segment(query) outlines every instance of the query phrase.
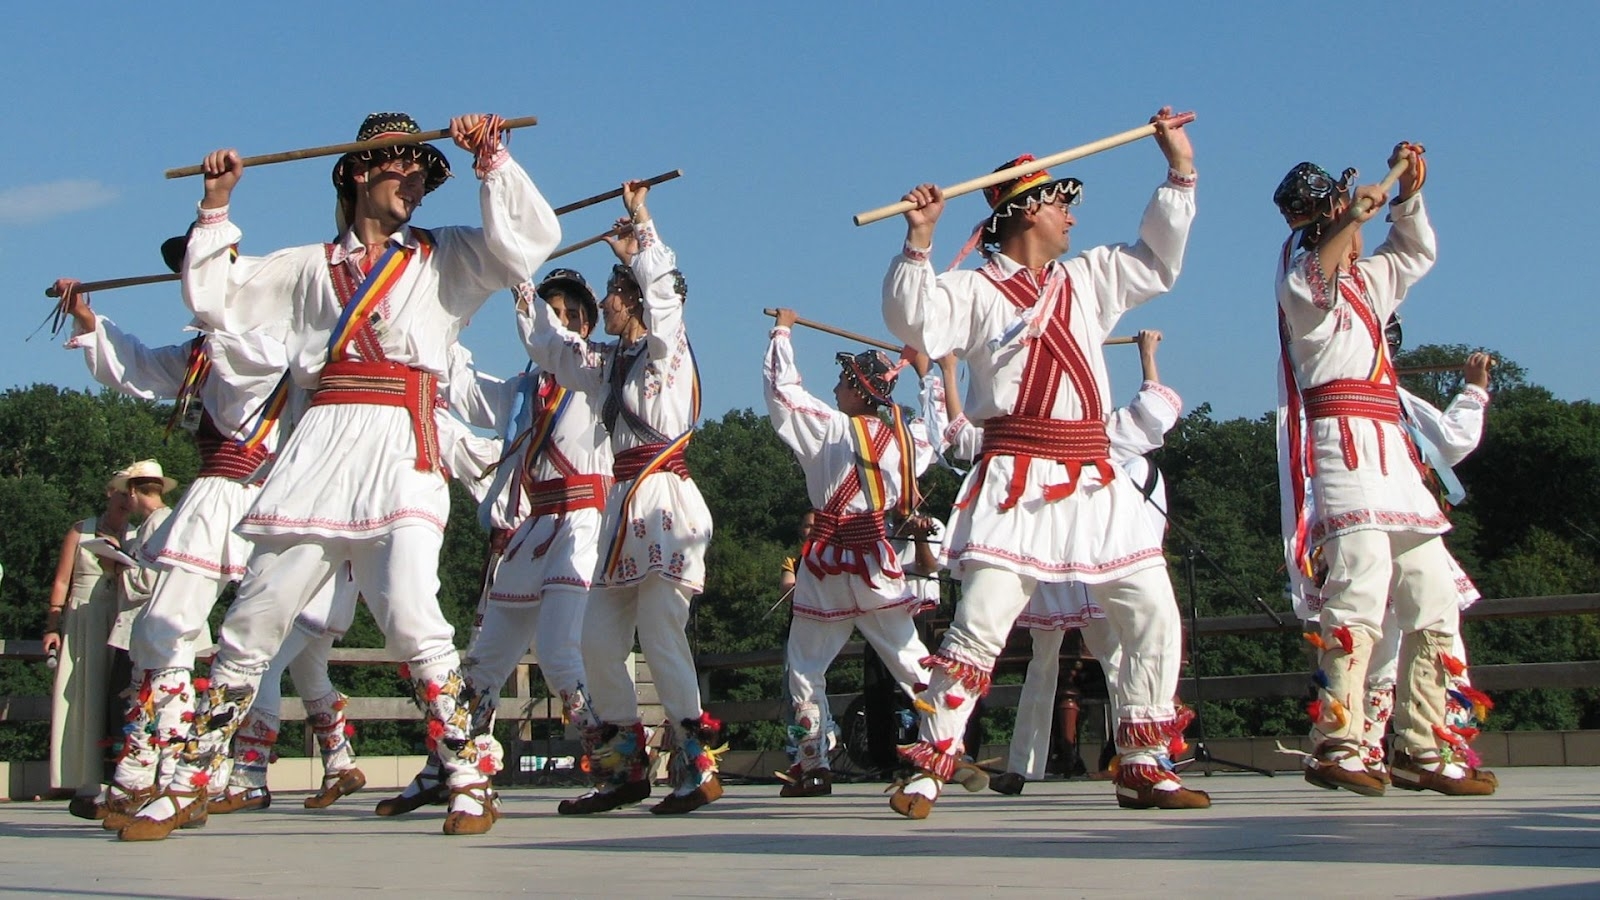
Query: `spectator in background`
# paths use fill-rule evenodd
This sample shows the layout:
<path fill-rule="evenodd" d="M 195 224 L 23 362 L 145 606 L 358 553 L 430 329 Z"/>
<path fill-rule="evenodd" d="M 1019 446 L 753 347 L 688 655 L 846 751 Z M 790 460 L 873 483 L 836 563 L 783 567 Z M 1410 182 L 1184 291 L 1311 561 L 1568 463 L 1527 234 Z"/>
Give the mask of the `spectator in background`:
<path fill-rule="evenodd" d="M 120 733 L 120 725 L 108 722 L 108 709 L 120 714 L 120 708 L 108 702 L 115 688 L 110 678 L 113 653 L 106 643 L 119 606 L 114 566 L 93 551 L 98 547 L 119 548 L 131 535 L 129 524 L 131 501 L 119 480 L 126 472 L 117 472 L 105 488 L 106 503 L 102 514 L 76 522 L 64 537 L 52 588 L 43 639 L 45 653 L 58 658 L 52 693 L 50 775 L 52 789 L 74 792 L 74 803 L 92 803 L 104 773 L 106 753 L 101 748 L 103 739 Z"/>

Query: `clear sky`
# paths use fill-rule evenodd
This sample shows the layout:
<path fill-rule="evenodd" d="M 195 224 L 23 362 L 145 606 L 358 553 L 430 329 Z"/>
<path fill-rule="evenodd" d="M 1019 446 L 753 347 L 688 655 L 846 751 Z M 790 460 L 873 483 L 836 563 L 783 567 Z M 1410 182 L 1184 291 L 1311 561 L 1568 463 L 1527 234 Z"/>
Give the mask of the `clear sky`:
<path fill-rule="evenodd" d="M 11 294 L 12 332 L 0 337 L 0 387 L 44 381 L 81 388 L 90 383 L 80 358 L 44 335 L 22 341 L 48 310 L 41 290 L 59 275 L 87 280 L 161 272 L 157 246 L 192 220 L 199 180 L 163 180 L 162 172 L 229 145 L 248 155 L 348 141 L 368 111 L 407 110 L 429 129 L 464 111 L 539 116 L 539 127 L 514 134 L 512 150 L 554 205 L 676 167 L 686 176 L 653 192 L 650 204 L 690 283 L 689 326 L 704 370 L 706 414 L 762 404 L 759 370 L 771 305 L 887 338 L 878 313 L 882 274 L 905 234 L 900 219 L 855 228 L 851 214 L 894 201 L 915 183 L 965 181 L 1024 151 L 1042 156 L 1142 124 L 1160 104 L 1194 110 L 1200 210 L 1176 290 L 1127 316 L 1119 330 L 1163 329 L 1162 376 L 1192 404 L 1208 400 L 1221 416 L 1256 416 L 1273 406 L 1277 345 L 1270 279 L 1285 228 L 1269 198 L 1282 173 L 1304 158 L 1376 181 L 1396 140 L 1426 143 L 1431 169 L 1425 193 L 1441 244 L 1440 261 L 1403 307 L 1409 342 L 1488 344 L 1528 367 L 1529 377 L 1567 399 L 1596 398 L 1596 256 L 1589 232 L 1600 187 L 1596 111 L 1600 33 L 1592 3 L 1416 3 L 1281 3 L 973 4 L 938 1 L 909 4 L 519 3 L 23 4 L 10 11 L 0 51 L 11 133 L 0 172 L 0 281 Z M 332 238 L 331 158 L 249 169 L 233 199 L 247 254 Z M 1074 247 L 1133 239 L 1142 206 L 1165 172 L 1158 147 L 1146 140 L 1057 169 L 1086 183 Z M 94 306 L 152 344 L 176 342 L 187 319 L 174 285 L 100 293 Z M 523 367 L 506 292 L 491 299 L 463 336 L 486 370 L 507 374 Z M 426 199 L 416 225 L 476 224 L 476 186 L 464 154 L 447 149 L 460 176 Z M 977 194 L 952 201 L 934 251 L 943 267 L 985 207 Z M 801 361 L 815 387 L 832 383 L 838 338 L 800 334 Z M 564 216 L 563 244 L 604 230 L 621 203 Z M 1110 348 L 1114 397 L 1132 397 L 1139 371 L 1131 348 Z M 602 244 L 563 260 L 602 283 L 611 257 Z"/>

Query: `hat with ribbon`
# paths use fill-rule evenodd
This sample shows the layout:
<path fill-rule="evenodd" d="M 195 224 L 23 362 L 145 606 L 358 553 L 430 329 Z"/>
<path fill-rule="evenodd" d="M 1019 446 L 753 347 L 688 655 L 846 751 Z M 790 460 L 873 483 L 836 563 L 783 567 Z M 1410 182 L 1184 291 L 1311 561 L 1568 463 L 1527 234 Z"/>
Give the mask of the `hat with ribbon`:
<path fill-rule="evenodd" d="M 983 193 L 991 209 L 990 217 L 982 227 L 987 239 L 993 240 L 1000 220 L 1020 210 L 1025 211 L 1035 203 L 1048 204 L 1059 198 L 1064 198 L 1067 205 L 1075 205 L 1081 201 L 1082 183 L 1076 178 L 1053 178 L 1047 170 L 1042 169 L 983 189 Z M 1035 161 L 1032 154 L 1024 154 L 996 168 L 996 172 Z"/>
<path fill-rule="evenodd" d="M 887 355 L 877 350 L 867 350 L 857 354 L 842 352 L 836 353 L 836 361 L 841 365 L 846 381 L 872 405 L 886 407 L 893 405 L 892 392 L 897 380 L 900 367 L 891 362 Z"/>
<path fill-rule="evenodd" d="M 350 152 L 341 156 L 332 171 L 332 181 L 342 196 L 354 191 L 353 177 L 359 166 L 370 167 L 394 158 L 409 157 L 418 160 L 427 171 L 424 192 L 429 193 L 441 186 L 451 175 L 449 163 L 441 151 L 430 144 L 418 141 L 381 148 Z M 355 137 L 358 142 L 403 135 L 418 135 L 422 130 L 411 117 L 405 113 L 384 112 L 368 114 Z"/>

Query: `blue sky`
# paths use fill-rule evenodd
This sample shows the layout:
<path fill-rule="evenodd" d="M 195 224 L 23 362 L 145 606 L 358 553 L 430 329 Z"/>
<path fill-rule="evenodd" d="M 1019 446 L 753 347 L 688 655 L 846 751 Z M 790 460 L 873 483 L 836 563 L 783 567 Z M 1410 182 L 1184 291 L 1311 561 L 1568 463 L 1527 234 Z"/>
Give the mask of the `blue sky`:
<path fill-rule="evenodd" d="M 1594 104 L 1599 30 L 1589 3 L 1540 3 L 1538 15 L 1501 3 L 1419 3 L 1398 20 L 1385 3 L 1345 3 L 1320 22 L 1291 4 L 1012 4 L 995 8 L 938 1 L 915 4 L 381 4 L 359 17 L 313 3 L 193 7 L 110 4 L 98 15 L 61 4 L 28 4 L 10 12 L 0 55 L 12 132 L 0 177 L 0 281 L 10 292 L 14 326 L 0 355 L 0 388 L 42 381 L 82 388 L 90 383 L 80 359 L 43 334 L 22 342 L 48 309 L 41 290 L 59 275 L 93 279 L 159 272 L 158 244 L 191 221 L 199 180 L 164 181 L 162 172 L 229 145 L 248 155 L 350 140 L 366 112 L 404 109 L 430 129 L 471 110 L 541 117 L 541 126 L 514 134 L 512 150 L 555 205 L 675 167 L 686 176 L 657 190 L 650 203 L 690 282 L 690 325 L 704 373 L 706 413 L 761 404 L 759 368 L 768 322 L 758 310 L 782 305 L 856 331 L 887 336 L 877 313 L 881 276 L 904 236 L 899 219 L 856 228 L 850 215 L 895 200 L 915 183 L 965 181 L 1024 151 L 1045 155 L 1141 124 L 1163 103 L 1194 110 L 1200 209 L 1177 288 L 1127 317 L 1120 330 L 1163 329 L 1162 376 L 1192 404 L 1208 400 L 1221 416 L 1256 416 L 1273 406 L 1276 342 L 1270 278 L 1285 229 L 1269 198 L 1281 174 L 1302 158 L 1378 180 L 1393 142 L 1411 138 L 1429 146 L 1428 201 L 1441 244 L 1440 262 L 1403 307 L 1409 342 L 1486 344 L 1528 367 L 1530 378 L 1567 399 L 1596 398 L 1596 257 L 1587 229 L 1600 184 Z M 233 199 L 247 254 L 331 238 L 330 159 L 249 169 Z M 1057 169 L 1085 181 L 1074 247 L 1133 239 L 1141 208 L 1165 171 L 1158 148 L 1148 140 Z M 187 318 L 172 285 L 101 293 L 94 306 L 154 345 L 178 341 Z M 509 374 L 523 365 L 504 293 L 491 300 L 463 336 L 486 370 Z M 414 221 L 423 226 L 476 222 L 476 188 L 463 154 L 448 149 L 460 177 L 430 196 Z M 984 207 L 977 194 L 952 201 L 934 256 L 944 266 Z M 831 383 L 835 337 L 801 334 L 801 362 L 815 384 Z M 621 204 L 564 216 L 564 243 L 603 231 Z M 1114 397 L 1131 397 L 1139 373 L 1132 349 L 1110 348 Z M 563 260 L 602 282 L 611 257 L 602 244 Z"/>

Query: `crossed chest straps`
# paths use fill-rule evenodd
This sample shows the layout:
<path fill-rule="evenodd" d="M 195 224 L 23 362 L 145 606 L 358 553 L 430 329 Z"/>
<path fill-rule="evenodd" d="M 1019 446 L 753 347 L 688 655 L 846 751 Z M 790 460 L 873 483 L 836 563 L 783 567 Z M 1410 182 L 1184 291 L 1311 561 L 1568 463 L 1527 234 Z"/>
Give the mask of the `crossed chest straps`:
<path fill-rule="evenodd" d="M 521 434 L 507 451 L 508 457 L 517 452 L 516 443 L 524 444 L 516 485 L 530 506 L 529 517 L 558 516 L 582 509 L 603 509 L 611 481 L 608 475 L 583 473 L 560 449 L 556 440 L 556 433 L 573 400 L 572 392 L 559 384 L 550 373 L 539 373 L 535 388 L 535 412 L 529 428 Z M 540 460 L 547 461 L 558 473 L 556 478 L 538 479 L 536 475 Z M 512 509 L 520 508 L 521 499 L 514 497 Z"/>
<path fill-rule="evenodd" d="M 388 296 L 418 254 L 426 261 L 434 249 L 433 235 L 419 227 L 410 229 L 419 246 L 416 250 L 393 242 L 358 281 L 356 268 L 350 260 L 334 262 L 338 244 L 324 244 L 331 282 L 343 310 L 328 343 L 327 356 L 311 406 L 358 404 L 388 406 L 405 409 L 411 422 L 415 446 L 415 468 L 419 471 L 443 471 L 434 412 L 438 404 L 438 379 L 434 373 L 388 360 L 374 323 Z M 352 348 L 360 358 L 349 358 Z"/>
<path fill-rule="evenodd" d="M 615 434 L 620 426 L 644 442 L 639 446 L 616 452 L 613 465 L 613 477 L 619 482 L 639 478 L 647 468 L 652 472 L 667 471 L 686 479 L 691 478 L 684 451 L 690 431 L 675 438 L 660 431 L 651 425 L 627 403 L 623 391 L 635 369 L 644 364 L 648 354 L 645 340 L 640 340 L 631 348 L 616 347 L 608 379 L 608 389 L 602 405 L 602 420 L 608 433 Z"/>
<path fill-rule="evenodd" d="M 1070 331 L 1073 304 L 1071 278 L 1058 263 L 1050 263 L 1042 280 L 1026 267 L 1007 278 L 1002 277 L 993 262 L 978 270 L 1018 312 L 1049 302 L 1049 316 L 1040 332 L 1025 348 L 1026 360 L 1018 396 L 1011 413 L 985 420 L 979 472 L 971 492 L 957 504 L 962 509 L 971 503 L 972 493 L 980 489 L 991 458 L 1010 455 L 1014 460 L 1013 475 L 998 509 L 1010 510 L 1022 498 L 1030 465 L 1035 458 L 1059 462 L 1067 469 L 1067 482 L 1043 486 L 1045 502 L 1061 500 L 1075 492 L 1083 466 L 1094 466 L 1102 482 L 1109 484 L 1114 476 L 1100 391 L 1085 351 Z M 1064 380 L 1083 405 L 1083 418 L 1074 420 L 1055 419 L 1051 416 Z"/>
<path fill-rule="evenodd" d="M 878 423 L 875 429 L 869 417 L 857 416 L 851 419 L 851 434 L 857 460 L 821 509 L 813 509 L 813 529 L 801 553 L 815 575 L 838 574 L 838 569 L 830 570 L 820 564 L 819 556 L 823 545 L 829 545 L 855 551 L 862 557 L 875 555 L 875 549 L 887 539 L 885 512 L 887 497 L 881 465 L 883 455 L 894 436 L 893 429 Z M 864 494 L 869 508 L 866 512 L 847 512 L 846 507 L 859 494 Z M 864 558 L 858 574 L 866 575 Z"/>
<path fill-rule="evenodd" d="M 1373 368 L 1366 379 L 1340 378 L 1298 391 L 1307 421 L 1336 419 L 1339 429 L 1341 454 L 1347 469 L 1354 470 L 1359 463 L 1351 425 L 1351 419 L 1366 419 L 1403 428 L 1402 409 L 1398 393 L 1396 372 L 1388 355 L 1382 327 L 1366 298 L 1366 285 L 1358 270 L 1352 269 L 1348 278 L 1337 279 L 1340 294 L 1367 331 L 1374 355 Z M 1290 360 L 1287 319 L 1280 306 L 1279 320 L 1286 384 L 1296 385 Z M 1384 431 L 1380 424 L 1375 429 L 1381 471 L 1387 474 L 1388 464 Z M 1415 448 L 1407 439 L 1402 442 L 1409 459 L 1420 468 L 1425 468 Z M 1316 476 L 1315 457 L 1306 452 L 1302 460 L 1306 477 Z M 1291 442 L 1301 438 L 1291 435 Z"/>

